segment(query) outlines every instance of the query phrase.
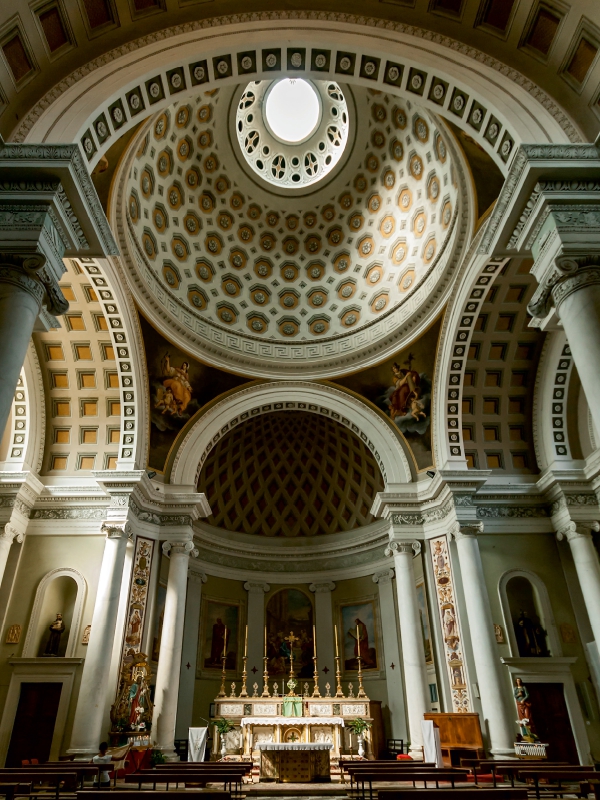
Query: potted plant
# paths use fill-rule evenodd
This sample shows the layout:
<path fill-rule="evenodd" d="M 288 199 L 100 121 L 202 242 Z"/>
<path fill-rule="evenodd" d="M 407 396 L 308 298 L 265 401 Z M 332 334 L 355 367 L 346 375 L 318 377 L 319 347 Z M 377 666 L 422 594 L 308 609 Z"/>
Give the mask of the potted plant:
<path fill-rule="evenodd" d="M 157 765 L 166 763 L 165 757 L 162 751 L 155 749 L 153 749 L 151 753 L 150 759 L 152 767 L 156 767 Z"/>
<path fill-rule="evenodd" d="M 365 754 L 364 743 L 364 733 L 371 727 L 371 723 L 359 717 L 347 723 L 347 728 L 357 736 L 358 746 L 358 756 L 362 758 Z"/>
<path fill-rule="evenodd" d="M 224 759 L 226 754 L 226 734 L 230 732 L 235 727 L 233 723 L 225 718 L 221 717 L 221 719 L 215 721 L 214 725 L 220 736 L 221 744 L 220 750 L 221 754 L 221 758 Z"/>

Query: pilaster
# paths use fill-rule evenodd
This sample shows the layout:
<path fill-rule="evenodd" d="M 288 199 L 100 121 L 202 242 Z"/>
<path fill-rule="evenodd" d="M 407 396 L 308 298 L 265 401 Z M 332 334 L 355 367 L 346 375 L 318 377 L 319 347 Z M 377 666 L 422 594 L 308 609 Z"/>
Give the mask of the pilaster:
<path fill-rule="evenodd" d="M 325 685 L 328 681 L 333 686 L 333 676 L 335 671 L 334 648 L 335 644 L 332 599 L 332 593 L 335 588 L 335 583 L 331 581 L 316 583 L 310 583 L 309 588 L 315 595 L 315 613 L 316 641 L 319 672 L 319 687 L 321 694 L 325 694 Z"/>

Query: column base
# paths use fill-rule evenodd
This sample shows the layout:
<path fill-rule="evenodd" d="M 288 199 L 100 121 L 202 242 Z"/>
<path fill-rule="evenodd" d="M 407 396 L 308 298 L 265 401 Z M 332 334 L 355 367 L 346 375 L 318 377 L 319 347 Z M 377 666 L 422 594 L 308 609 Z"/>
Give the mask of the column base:
<path fill-rule="evenodd" d="M 502 748 L 491 748 L 489 752 L 492 758 L 497 759 L 503 760 L 510 759 L 517 759 L 514 747 L 509 749 L 507 748 Z"/>
<path fill-rule="evenodd" d="M 84 748 L 71 748 L 66 751 L 66 754 L 75 757 L 72 759 L 76 762 L 89 762 L 93 756 L 98 755 L 98 746 L 94 747 Z"/>

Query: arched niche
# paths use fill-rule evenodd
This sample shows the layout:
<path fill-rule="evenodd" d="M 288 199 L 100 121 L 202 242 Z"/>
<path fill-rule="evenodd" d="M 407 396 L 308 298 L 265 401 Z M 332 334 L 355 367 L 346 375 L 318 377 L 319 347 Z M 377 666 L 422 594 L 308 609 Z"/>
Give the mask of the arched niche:
<path fill-rule="evenodd" d="M 513 657 L 551 656 L 558 657 L 563 656 L 546 585 L 535 573 L 524 570 L 512 570 L 505 573 L 500 580 L 499 589 L 504 618 L 505 628 Z M 535 653 L 536 644 L 540 653 Z M 545 637 L 540 629 L 546 633 Z"/>
<path fill-rule="evenodd" d="M 289 650 L 290 644 L 289 639 L 291 632 L 298 640 L 293 642 L 294 666 L 295 675 L 298 680 L 313 679 L 314 665 L 312 659 L 314 652 L 313 627 L 315 618 L 312 598 L 309 593 L 295 587 L 286 587 L 273 593 L 266 602 L 265 619 L 269 673 L 272 677 L 289 675 Z"/>
<path fill-rule="evenodd" d="M 42 657 L 48 637 L 50 625 L 54 622 L 57 613 L 62 613 L 65 625 L 65 630 L 61 637 L 58 657 L 74 657 L 78 641 L 80 625 L 87 587 L 86 582 L 82 574 L 72 568 L 60 568 L 47 573 L 41 580 L 36 592 L 23 651 L 23 657 Z"/>

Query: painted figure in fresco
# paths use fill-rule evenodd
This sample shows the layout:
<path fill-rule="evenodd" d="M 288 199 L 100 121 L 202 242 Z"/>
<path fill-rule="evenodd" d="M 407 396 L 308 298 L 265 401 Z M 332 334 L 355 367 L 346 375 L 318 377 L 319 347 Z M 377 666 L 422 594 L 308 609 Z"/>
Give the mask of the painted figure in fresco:
<path fill-rule="evenodd" d="M 356 617 L 355 624 L 355 628 L 349 630 L 349 635 L 355 640 L 354 647 L 354 655 L 357 659 L 360 654 L 363 667 L 368 666 L 374 666 L 374 663 L 371 657 L 369 649 L 368 632 L 366 624 Z"/>
<path fill-rule="evenodd" d="M 226 627 L 221 618 L 217 618 L 212 630 L 211 651 L 210 662 L 217 665 L 221 664 L 225 643 L 224 639 L 225 635 Z"/>
<path fill-rule="evenodd" d="M 446 640 L 454 638 L 455 634 L 455 616 L 451 608 L 446 608 L 444 612 L 443 624 L 444 630 L 444 635 Z"/>
<path fill-rule="evenodd" d="M 180 367 L 172 366 L 170 360 L 170 354 L 166 353 L 161 362 L 161 366 L 163 377 L 162 383 L 165 388 L 165 392 L 170 391 L 177 409 L 177 413 L 181 415 L 184 413 L 192 398 L 192 389 L 189 376 L 189 363 L 185 360 Z M 169 401 L 169 406 L 173 406 L 173 401 Z"/>
<path fill-rule="evenodd" d="M 62 614 L 58 613 L 55 620 L 49 627 L 50 633 L 43 655 L 44 657 L 53 656 L 58 656 L 60 644 L 60 641 L 62 634 L 65 630 L 65 625 L 63 621 Z"/>
<path fill-rule="evenodd" d="M 399 417 L 403 417 L 410 413 L 414 417 L 416 413 L 422 413 L 422 410 L 416 405 L 414 411 L 412 407 L 413 402 L 418 402 L 420 395 L 420 385 L 421 379 L 418 372 L 409 368 L 401 368 L 396 361 L 392 367 L 394 390 L 391 395 L 389 413 L 391 418 Z M 419 420 L 419 415 L 414 418 Z M 409 356 L 409 361 L 413 360 Z"/>
<path fill-rule="evenodd" d="M 128 644 L 135 646 L 139 644 L 141 636 L 141 631 L 142 619 L 139 610 L 135 608 L 129 619 L 126 640 Z"/>

